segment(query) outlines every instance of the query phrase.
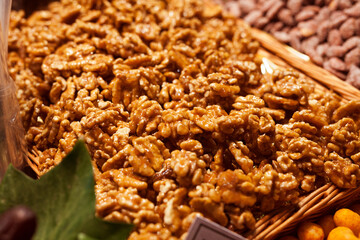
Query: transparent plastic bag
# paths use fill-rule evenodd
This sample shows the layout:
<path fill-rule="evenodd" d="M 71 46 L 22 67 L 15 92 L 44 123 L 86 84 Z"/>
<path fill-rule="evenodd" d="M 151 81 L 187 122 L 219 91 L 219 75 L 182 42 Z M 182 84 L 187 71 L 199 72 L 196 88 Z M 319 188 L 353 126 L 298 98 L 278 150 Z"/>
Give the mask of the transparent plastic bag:
<path fill-rule="evenodd" d="M 24 163 L 24 146 L 23 129 L 21 125 L 18 104 L 15 94 L 15 86 L 14 81 L 10 78 L 7 66 L 7 42 L 9 19 L 11 4 L 11 0 L 1 0 L 0 3 L 0 180 L 1 180 L 9 164 L 12 163 L 17 168 L 22 168 Z"/>

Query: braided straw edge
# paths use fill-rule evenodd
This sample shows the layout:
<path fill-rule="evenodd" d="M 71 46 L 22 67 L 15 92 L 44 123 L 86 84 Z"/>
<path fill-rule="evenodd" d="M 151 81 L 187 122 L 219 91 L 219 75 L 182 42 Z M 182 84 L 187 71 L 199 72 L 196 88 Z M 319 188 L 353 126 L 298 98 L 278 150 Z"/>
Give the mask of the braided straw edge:
<path fill-rule="evenodd" d="M 349 205 L 360 198 L 360 187 L 352 189 L 339 189 L 334 185 L 329 183 L 316 190 L 305 197 L 295 206 L 286 207 L 278 211 L 274 211 L 266 215 L 256 223 L 255 230 L 245 235 L 250 239 L 258 240 L 263 239 L 271 240 L 281 235 L 291 233 L 296 228 L 297 224 L 305 220 L 314 219 L 339 207 Z M 265 57 L 278 66 L 285 68 L 290 67 L 294 68 L 305 75 L 305 77 L 316 84 L 316 91 L 327 91 L 332 90 L 341 96 L 345 101 L 360 100 L 360 91 L 354 87 L 338 78 L 324 69 L 312 63 L 309 57 L 288 46 L 281 43 L 269 34 L 263 31 L 254 28 L 250 28 L 253 38 L 259 42 L 262 48 L 260 49 L 259 54 Z"/>

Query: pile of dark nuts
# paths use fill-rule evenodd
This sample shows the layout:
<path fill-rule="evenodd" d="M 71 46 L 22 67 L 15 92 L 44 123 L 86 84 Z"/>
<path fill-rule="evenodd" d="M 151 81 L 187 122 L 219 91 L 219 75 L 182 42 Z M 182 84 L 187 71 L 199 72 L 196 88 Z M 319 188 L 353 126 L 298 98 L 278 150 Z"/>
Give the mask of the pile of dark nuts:
<path fill-rule="evenodd" d="M 294 48 L 310 56 L 311 60 L 335 75 L 360 89 L 360 0 L 263 0 L 217 0 L 217 2 L 222 4 L 233 14 L 242 18 L 252 26 L 263 30 L 270 33 L 282 42 L 288 44 Z"/>

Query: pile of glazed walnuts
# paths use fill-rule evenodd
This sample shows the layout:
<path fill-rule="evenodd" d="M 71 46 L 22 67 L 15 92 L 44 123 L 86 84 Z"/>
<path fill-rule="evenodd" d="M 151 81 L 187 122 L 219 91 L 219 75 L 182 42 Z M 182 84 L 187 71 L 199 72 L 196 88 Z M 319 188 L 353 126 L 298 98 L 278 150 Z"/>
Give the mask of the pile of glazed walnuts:
<path fill-rule="evenodd" d="M 113 0 L 64 0 L 50 4 L 46 10 L 38 11 L 26 19 L 22 11 L 12 12 L 11 16 L 8 57 L 11 74 L 18 87 L 17 93 L 29 148 L 35 147 L 41 152 L 39 168 L 42 174 L 57 164 L 72 148 L 77 139 L 83 137 L 92 156 L 96 182 L 97 214 L 107 220 L 133 222 L 136 228 L 129 239 L 183 239 L 195 216 L 204 216 L 232 230 L 240 233 L 254 228 L 258 216 L 289 203 L 295 204 L 301 196 L 328 182 L 347 188 L 356 186 L 360 179 L 360 101 L 352 101 L 344 104 L 338 96 L 330 92 L 317 92 L 311 83 L 291 70 L 276 70 L 271 74 L 261 72 L 261 62 L 256 54 L 259 46 L 241 21 L 222 12 L 221 7 L 205 4 L 199 0 L 141 0 L 137 1 Z"/>

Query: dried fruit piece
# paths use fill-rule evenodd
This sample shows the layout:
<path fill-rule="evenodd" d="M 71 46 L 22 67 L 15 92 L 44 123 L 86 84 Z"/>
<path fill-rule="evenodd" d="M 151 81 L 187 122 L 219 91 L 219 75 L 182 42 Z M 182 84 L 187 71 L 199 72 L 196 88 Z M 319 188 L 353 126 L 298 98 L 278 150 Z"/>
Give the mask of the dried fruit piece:
<path fill-rule="evenodd" d="M 323 240 L 324 238 L 324 232 L 322 228 L 317 224 L 310 222 L 305 222 L 301 223 L 297 230 L 297 235 L 298 233 L 299 240 Z"/>
<path fill-rule="evenodd" d="M 336 240 L 340 239 L 353 240 L 358 240 L 358 239 L 350 229 L 346 227 L 337 227 L 331 231 L 328 236 L 327 240 Z"/>
<path fill-rule="evenodd" d="M 327 238 L 329 234 L 336 226 L 332 215 L 326 215 L 322 217 L 321 217 L 318 223 L 322 228 L 324 231 L 325 238 Z"/>
<path fill-rule="evenodd" d="M 337 210 L 334 215 L 334 223 L 339 227 L 346 227 L 350 229 L 357 237 L 360 232 L 360 215 L 354 212 L 349 209 L 345 208 L 342 209 L 338 210 Z"/>

